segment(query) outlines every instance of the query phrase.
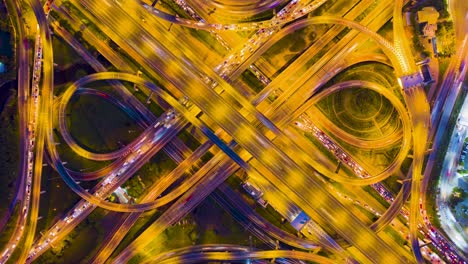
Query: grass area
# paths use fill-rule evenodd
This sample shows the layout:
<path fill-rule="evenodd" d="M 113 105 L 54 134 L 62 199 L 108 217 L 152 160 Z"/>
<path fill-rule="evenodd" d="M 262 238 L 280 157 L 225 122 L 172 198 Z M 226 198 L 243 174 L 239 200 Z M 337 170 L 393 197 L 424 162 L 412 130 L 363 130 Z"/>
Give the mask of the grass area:
<path fill-rule="evenodd" d="M 454 28 L 453 21 L 444 21 L 442 22 L 438 22 L 437 24 L 438 28 L 436 33 L 437 39 L 437 47 L 439 55 L 439 57 L 450 57 L 454 55 L 456 51 L 456 45 L 455 40 L 456 38 Z"/>
<path fill-rule="evenodd" d="M 401 246 L 404 246 L 408 244 L 408 243 L 396 230 L 389 226 L 387 226 L 386 228 L 385 226 L 384 232 L 392 238 L 395 242 Z"/>
<path fill-rule="evenodd" d="M 165 152 L 160 151 L 150 159 L 150 162 L 154 163 L 159 164 L 161 170 L 164 171 L 172 171 L 177 165 L 169 156 L 164 153 Z"/>
<path fill-rule="evenodd" d="M 146 189 L 155 181 L 161 176 L 161 172 L 158 164 L 150 163 L 146 163 L 128 180 L 121 186 L 126 189 L 128 194 L 132 197 L 138 200 L 145 193 L 147 193 Z"/>
<path fill-rule="evenodd" d="M 385 124 L 386 119 L 388 119 L 388 115 L 391 115 L 393 111 L 393 107 L 388 100 L 376 92 L 368 89 L 358 88 L 354 88 L 352 89 L 347 89 L 337 92 L 320 102 L 320 106 L 326 105 L 327 115 L 336 125 L 341 124 L 343 129 L 346 129 L 347 133 L 357 134 L 362 137 L 380 136 L 387 131 L 381 131 L 381 127 Z M 378 122 L 380 126 L 376 127 L 375 122 Z"/>
<path fill-rule="evenodd" d="M 402 186 L 401 184 L 396 181 L 399 180 L 399 177 L 395 175 L 393 175 L 389 177 L 382 182 L 393 195 L 396 196 L 396 194 L 398 194 Z"/>
<path fill-rule="evenodd" d="M 204 30 L 198 30 L 190 28 L 187 28 L 188 33 L 194 37 L 200 40 L 209 47 L 214 50 L 219 54 L 223 56 L 225 55 L 227 51 L 212 34 Z M 184 11 L 181 7 L 174 2 L 165 0 L 160 0 L 157 8 L 165 11 L 172 14 L 176 14 L 180 17 L 188 19 L 192 19 L 188 13 Z"/>
<path fill-rule="evenodd" d="M 149 246 L 146 254 L 153 255 L 179 248 L 199 244 L 218 244 L 229 243 L 245 245 L 249 245 L 249 233 L 244 230 L 237 222 L 220 207 L 210 199 L 201 203 L 193 212 L 171 227 L 167 228 L 160 236 L 156 236 Z M 137 255 L 128 263 L 140 263 L 142 259 L 143 255 Z M 257 247 L 261 246 L 261 242 L 252 237 L 252 245 Z"/>
<path fill-rule="evenodd" d="M 256 206 L 254 210 L 261 216 L 269 222 L 276 226 L 277 227 L 291 234 L 296 234 L 297 230 L 289 223 L 291 222 L 285 221 L 284 223 L 281 221 L 283 217 L 271 206 L 269 205 L 265 208 L 264 208 L 260 206 Z"/>
<path fill-rule="evenodd" d="M 12 235 L 14 230 L 15 230 L 16 222 L 19 216 L 20 210 L 20 205 L 18 202 L 15 207 L 9 220 L 5 226 L 1 233 L 0 240 L 0 248 L 4 248 L 4 247 L 8 242 Z"/>
<path fill-rule="evenodd" d="M 49 166 L 43 168 L 43 172 L 41 190 L 45 191 L 45 193 L 41 194 L 41 199 L 39 213 L 39 215 L 43 218 L 38 221 L 38 230 L 42 230 L 51 226 L 57 219 L 67 212 L 80 200 L 79 196 L 69 189 L 58 173 Z"/>
<path fill-rule="evenodd" d="M 54 87 L 54 91 L 55 95 L 59 95 L 70 85 L 74 82 L 83 77 L 91 74 L 95 73 L 94 69 L 88 64 L 82 61 L 80 61 L 74 64 L 63 66 L 58 66 L 54 68 L 55 73 L 54 74 L 54 85 L 56 85 L 59 87 Z"/>
<path fill-rule="evenodd" d="M 249 69 L 243 72 L 240 77 L 243 82 L 244 82 L 257 93 L 261 92 L 265 86 Z"/>
<path fill-rule="evenodd" d="M 411 159 L 413 158 L 406 158 L 403 162 L 401 168 L 400 166 L 400 171 L 404 174 L 406 175 L 408 173 L 411 166 L 413 160 Z M 409 154 L 412 155 L 412 151 L 411 150 Z"/>
<path fill-rule="evenodd" d="M 362 63 L 356 64 L 349 68 L 345 71 L 340 73 L 330 80 L 325 86 L 329 86 L 346 80 L 364 80 L 377 83 L 387 87 L 395 87 L 397 84 L 396 78 L 394 72 L 392 68 L 384 64 L 373 62 L 364 62 Z M 399 89 L 394 91 L 398 94 L 400 93 Z M 400 96 L 401 100 L 403 100 L 402 94 Z"/>
<path fill-rule="evenodd" d="M 213 156 L 214 158 L 214 156 L 211 152 L 207 152 L 201 157 L 201 161 L 204 163 L 208 162 Z"/>
<path fill-rule="evenodd" d="M 84 18 L 81 20 L 82 24 L 78 25 L 72 25 L 65 19 L 59 16 L 57 13 L 52 10 L 51 15 L 57 19 L 63 27 L 70 31 L 82 44 L 85 48 L 93 54 L 98 54 L 95 47 L 88 43 L 88 41 L 82 38 L 82 35 L 79 28 L 82 26 L 86 27 L 102 41 L 107 41 L 109 46 L 120 56 L 121 56 L 128 65 L 132 68 L 138 69 L 144 73 L 142 77 L 151 81 L 159 87 L 165 90 L 160 81 L 152 77 L 148 73 L 145 68 L 141 68 L 137 67 L 138 63 L 130 56 L 125 52 L 114 42 L 106 36 L 104 34 L 96 25 L 85 19 L 85 15 L 68 1 L 64 1 L 64 6 L 68 9 L 70 13 L 76 13 L 78 17 Z M 115 67 L 110 66 L 108 71 L 116 71 Z M 143 101 L 147 100 L 145 95 L 144 97 Z M 99 59 L 102 56 L 97 55 Z"/>
<path fill-rule="evenodd" d="M 329 0 L 331 1 L 327 1 L 324 3 L 322 5 L 312 12 L 311 12 L 313 16 L 318 16 L 327 14 L 334 6 L 338 6 L 342 4 L 339 2 L 344 2 L 346 1 Z"/>
<path fill-rule="evenodd" d="M 221 244 L 225 243 L 234 244 L 248 245 L 249 241 L 248 240 L 249 233 L 244 230 L 243 227 L 238 224 L 235 219 L 210 198 L 203 201 L 198 207 L 193 210 L 191 214 L 187 218 L 189 222 L 192 218 L 196 228 L 190 233 L 190 238 L 197 244 Z M 257 246 L 259 247 L 261 242 L 257 242 Z M 169 235 L 168 238 L 172 238 Z"/>
<path fill-rule="evenodd" d="M 354 204 L 351 206 L 354 206 L 362 215 L 366 217 L 366 218 L 363 222 L 370 224 L 372 220 L 372 223 L 376 217 L 374 214 L 365 208 L 359 205 Z M 369 221 L 366 221 L 367 220 Z"/>
<path fill-rule="evenodd" d="M 160 116 L 164 111 L 163 106 L 159 106 L 165 103 L 161 102 L 157 95 L 153 94 L 152 96 L 153 100 L 155 97 L 157 102 L 156 104 L 152 99 L 149 104 L 147 103 L 148 95 L 141 90 L 145 87 L 138 87 L 137 92 L 133 87 L 133 83 L 122 81 L 119 82 L 128 89 L 138 100 L 156 116 Z M 107 81 L 98 81 L 86 85 L 87 88 L 93 88 L 104 91 L 115 96 L 117 98 L 121 98 L 114 87 L 110 85 Z M 146 79 L 146 77 L 142 77 Z"/>
<path fill-rule="evenodd" d="M 6 3 L 2 2 L 1 4 L 0 2 L 0 14 L 6 18 L 0 21 L 0 31 L 5 31 L 9 30 L 12 25 L 9 23 L 11 22 L 9 18 L 7 18 L 8 14 Z M 1 48 L 0 49 L 0 54 L 3 55 L 4 51 L 3 52 L 4 47 L 3 47 Z M 8 47 L 7 44 L 6 46 Z"/>
<path fill-rule="evenodd" d="M 142 129 L 134 123 L 131 117 L 111 103 L 100 99 L 96 96 L 84 95 L 72 100 L 67 109 L 72 113 L 68 117 L 68 125 L 71 125 L 70 132 L 72 136 L 79 135 L 77 141 L 83 147 L 94 152 L 106 152 L 117 149 L 121 146 L 129 143 L 141 133 Z M 68 162 L 67 167 L 74 170 L 93 171 L 110 163 L 108 162 L 99 162 L 83 158 L 72 151 L 64 142 L 58 130 L 54 130 L 56 138 L 56 141 L 60 143 L 57 147 L 61 156 L 62 160 Z M 88 87 L 99 89 L 113 94 L 118 98 L 113 88 L 107 83 L 103 81 L 90 84 Z M 68 86 L 68 84 L 64 84 L 57 87 L 61 90 Z M 153 103 L 153 109 L 157 108 Z"/>
<path fill-rule="evenodd" d="M 379 3 L 374 1 L 372 4 L 363 11 L 360 14 L 360 15 L 355 18 L 354 21 L 360 22 L 362 20 L 366 17 L 367 17 L 369 13 L 373 11 L 373 10 L 377 5 Z"/>
<path fill-rule="evenodd" d="M 174 249 L 198 244 L 219 243 L 229 243 L 245 245 L 249 245 L 249 233 L 244 230 L 233 218 L 212 200 L 208 198 L 197 207 L 189 214 L 178 222 L 164 231 L 153 239 L 151 243 L 146 249 L 147 254 L 154 255 Z M 140 218 L 123 241 L 119 246 L 117 252 L 113 253 L 113 257 L 131 241 L 146 229 L 161 213 L 157 213 L 151 216 L 146 215 Z M 140 263 L 144 255 L 137 255 L 128 263 Z M 253 246 L 261 247 L 262 243 L 252 236 L 252 240 Z M 230 177 L 231 181 L 239 182 L 238 178 Z M 161 208 L 161 212 L 165 208 Z"/>
<path fill-rule="evenodd" d="M 235 175 L 231 175 L 230 178 L 229 176 L 225 182 L 227 184 L 232 188 L 235 189 L 239 188 L 239 187 L 243 181 L 240 177 L 238 177 Z"/>
<path fill-rule="evenodd" d="M 149 162 L 142 166 L 128 181 L 124 183 L 122 187 L 126 188 L 129 195 L 137 199 L 143 196 L 142 195 L 147 193 L 149 187 L 155 182 L 163 175 L 173 170 L 177 165 L 173 160 L 162 151 L 160 151 L 151 158 Z"/>
<path fill-rule="evenodd" d="M 333 172 L 338 166 L 338 160 L 331 151 L 330 151 L 318 140 L 312 135 L 309 133 L 304 133 L 305 137 L 314 144 L 320 153 L 321 153 L 330 160 L 334 162 L 336 162 L 336 168 L 333 168 Z M 348 166 L 344 166 L 342 163 L 339 168 L 339 171 L 344 172 L 345 175 L 354 175 L 354 174 Z"/>
<path fill-rule="evenodd" d="M 161 115 L 165 112 L 163 108 L 161 106 L 157 104 L 152 101 L 151 102 L 150 104 L 146 104 L 146 99 L 147 101 L 148 96 L 140 90 L 138 91 L 130 90 L 135 97 L 141 102 L 145 104 L 148 109 L 156 116 L 160 116 Z"/>
<path fill-rule="evenodd" d="M 305 64 L 305 68 L 307 69 L 311 67 L 317 62 L 336 44 L 335 41 L 331 41 L 328 43 L 321 49 Z"/>
<path fill-rule="evenodd" d="M 104 214 L 104 210 L 100 209 L 96 209 L 88 217 L 75 228 L 70 233 L 66 238 L 55 244 L 53 248 L 47 251 L 36 260 L 35 263 L 46 264 L 50 264 L 87 263 L 88 260 L 98 248 L 97 245 L 99 245 L 104 237 L 102 231 L 104 227 L 102 226 L 100 220 Z"/>
<path fill-rule="evenodd" d="M 293 228 L 289 222 L 285 221 L 283 223 L 283 218 L 270 204 L 265 208 L 259 205 L 241 186 L 241 184 L 243 181 L 240 177 L 233 175 L 227 179 L 226 183 L 245 201 L 261 216 L 269 222 L 281 229 L 292 234 L 296 234 L 297 230 Z"/>
<path fill-rule="evenodd" d="M 389 21 L 383 25 L 377 32 L 380 35 L 386 39 L 390 42 L 393 43 L 394 34 L 393 29 L 393 22 L 391 21 Z"/>
<path fill-rule="evenodd" d="M 203 202 L 188 215 L 180 221 L 166 229 L 159 235 L 155 237 L 148 246 L 146 252 L 151 255 L 155 255 L 170 250 L 197 244 L 220 243 L 231 243 L 248 245 L 249 241 L 247 232 L 227 213 L 214 202 L 209 199 Z M 142 256 L 137 255 L 128 263 L 140 263 Z M 137 227 L 140 230 L 144 230 L 146 224 L 142 224 L 143 221 L 137 220 L 141 223 Z M 255 246 L 260 246 L 260 241 L 256 241 L 254 237 L 253 242 Z M 131 234 L 129 237 L 135 237 L 140 231 Z M 150 223 L 147 219 L 144 221 Z"/>
<path fill-rule="evenodd" d="M 123 240 L 121 241 L 112 254 L 109 259 L 111 259 L 115 257 L 124 249 L 135 239 L 149 227 L 156 219 L 160 217 L 164 209 L 167 209 L 167 207 L 163 207 L 158 210 L 154 210 L 147 212 L 139 217 L 138 219 L 132 227 L 127 233 Z"/>
<path fill-rule="evenodd" d="M 282 71 L 289 65 L 317 40 L 320 35 L 324 34 L 328 27 L 329 26 L 323 25 L 315 25 L 300 29 L 283 37 L 272 46 L 262 55 L 270 64 L 274 65 L 278 69 L 275 75 Z"/>
<path fill-rule="evenodd" d="M 371 90 L 359 87 L 351 89 L 346 89 L 337 92 L 321 100 L 317 105 L 317 109 L 313 109 L 309 110 L 309 115 L 313 117 L 314 111 L 320 111 L 333 123 L 348 133 L 360 138 L 371 139 L 376 139 L 396 133 L 401 129 L 401 123 L 398 114 L 392 104 L 386 98 Z M 364 63 L 351 67 L 346 71 L 341 73 L 328 82 L 325 87 L 348 80 L 365 80 L 377 83 L 387 87 L 395 87 L 396 83 L 392 69 L 385 65 L 378 63 Z M 348 152 L 353 155 L 358 163 L 371 164 L 375 171 L 370 173 L 377 173 L 385 169 L 394 160 L 400 149 L 398 142 L 393 146 L 385 148 L 368 150 L 356 147 L 343 141 L 329 133 L 333 140 Z M 398 96 L 401 101 L 402 99 L 401 95 L 398 90 Z"/>
<path fill-rule="evenodd" d="M 389 203 L 375 191 L 372 187 L 368 186 L 364 186 L 363 189 L 371 195 L 386 208 L 389 206 Z"/>
<path fill-rule="evenodd" d="M 58 64 L 61 67 L 67 67 L 73 64 L 78 63 L 83 61 L 81 57 L 77 54 L 75 50 L 68 45 L 65 41 L 55 35 L 53 35 L 52 41 L 52 45 L 54 53 L 54 63 Z"/>
<path fill-rule="evenodd" d="M 94 243 L 99 243 L 98 230 L 93 227 L 86 226 L 82 231 L 81 229 L 78 235 L 70 246 L 63 254 L 63 259 L 64 259 L 63 263 L 70 263 L 70 261 L 75 261 L 78 259 L 84 260 L 85 258 L 90 256 L 89 252 L 93 251 L 95 247 Z M 83 260 L 82 263 L 86 263 Z M 55 263 L 60 263 L 59 261 Z"/>
<path fill-rule="evenodd" d="M 227 50 L 220 43 L 212 34 L 206 31 L 193 29 L 189 28 L 191 29 L 187 29 L 190 35 L 198 39 L 208 47 L 213 50 L 215 51 L 222 56 L 224 56 L 227 54 Z"/>
<path fill-rule="evenodd" d="M 194 150 L 198 148 L 201 144 L 200 143 L 197 139 L 195 139 L 193 135 L 188 132 L 187 129 L 185 129 L 177 135 L 185 144 L 187 146 L 192 150 Z"/>
<path fill-rule="evenodd" d="M 3 215 L 9 205 L 10 201 L 13 197 L 16 180 L 18 174 L 19 160 L 19 125 L 18 114 L 17 95 L 15 90 L 11 90 L 0 115 L 0 182 L 1 186 L 0 190 L 0 194 L 3 198 L 0 204 L 0 215 Z"/>
<path fill-rule="evenodd" d="M 337 43 L 338 42 L 350 32 L 352 30 L 349 28 L 343 28 L 339 33 L 333 40 L 333 42 Z"/>
<path fill-rule="evenodd" d="M 63 162 L 67 162 L 66 167 L 72 170 L 86 172 L 91 171 L 95 171 L 111 163 L 108 161 L 98 161 L 90 160 L 79 155 L 72 150 L 63 140 L 58 130 L 54 130 L 54 138 L 55 142 L 60 143 L 56 147 L 59 154 Z"/>
<path fill-rule="evenodd" d="M 269 20 L 273 18 L 274 17 L 274 13 L 273 11 L 274 9 L 269 9 L 265 11 L 254 15 L 245 20 L 245 21 L 254 22 Z M 280 8 L 275 8 L 276 11 L 277 10 L 281 10 L 281 6 Z"/>
<path fill-rule="evenodd" d="M 72 97 L 67 109 L 69 116 L 67 122 L 71 134 L 78 144 L 86 149 L 99 153 L 103 153 L 116 150 L 132 142 L 143 130 L 134 123 L 132 119 L 128 116 L 123 111 L 113 104 L 95 96 L 81 95 Z"/>
<path fill-rule="evenodd" d="M 438 77 L 439 83 L 442 83 L 444 75 L 448 67 L 450 62 L 450 58 L 439 58 L 439 75 Z"/>

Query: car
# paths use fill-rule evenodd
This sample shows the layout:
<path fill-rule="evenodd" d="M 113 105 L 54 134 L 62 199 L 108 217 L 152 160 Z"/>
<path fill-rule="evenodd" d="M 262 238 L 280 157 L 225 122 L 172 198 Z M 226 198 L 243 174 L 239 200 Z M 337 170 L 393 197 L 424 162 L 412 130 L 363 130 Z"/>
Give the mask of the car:
<path fill-rule="evenodd" d="M 190 200 L 192 200 L 190 199 L 194 196 L 192 195 L 191 195 L 187 198 L 185 198 L 187 199 L 183 202 L 186 203 Z"/>

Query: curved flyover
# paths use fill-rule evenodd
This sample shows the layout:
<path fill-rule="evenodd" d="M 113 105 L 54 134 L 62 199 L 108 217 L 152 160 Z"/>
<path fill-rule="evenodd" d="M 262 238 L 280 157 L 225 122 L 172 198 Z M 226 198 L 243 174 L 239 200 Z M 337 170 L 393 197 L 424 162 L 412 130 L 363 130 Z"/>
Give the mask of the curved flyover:
<path fill-rule="evenodd" d="M 193 115 L 192 111 L 187 110 L 180 102 L 173 98 L 167 93 L 152 83 L 134 75 L 125 73 L 104 72 L 90 75 L 82 78 L 70 86 L 65 92 L 62 97 L 62 102 L 59 107 L 59 113 L 64 113 L 64 108 L 77 88 L 94 81 L 112 79 L 133 82 L 139 85 L 144 86 L 151 90 L 158 95 L 186 117 L 191 123 L 204 131 L 210 139 L 219 144 L 223 144 L 212 132 L 204 128 L 201 122 Z M 51 144 L 49 149 L 54 165 L 68 186 L 82 198 L 91 203 L 111 211 L 128 212 L 139 212 L 156 208 L 162 205 L 173 198 L 169 197 L 177 194 L 176 192 L 152 202 L 141 204 L 117 204 L 105 201 L 89 193 L 76 183 L 64 167 L 56 150 L 55 145 Z M 237 155 L 227 148 L 223 149 L 229 154 Z M 188 184 L 184 184 L 185 188 L 190 188 Z M 53 138 L 49 138 L 49 142 L 53 142 Z M 245 163 L 244 161 L 238 160 L 238 162 Z M 49 131 L 53 131 L 50 126 Z M 49 137 L 53 136 L 50 132 Z M 182 188 L 181 193 L 185 190 Z M 186 181 L 189 183 L 191 180 Z"/>
<path fill-rule="evenodd" d="M 84 89 L 77 86 L 73 88 L 75 89 L 69 91 L 69 89 L 65 92 L 64 96 L 62 96 L 58 106 L 58 115 L 59 129 L 61 133 L 64 140 L 73 151 L 79 155 L 83 157 L 88 159 L 100 161 L 104 161 L 111 160 L 119 158 L 123 156 L 127 153 L 134 147 L 143 140 L 144 137 L 147 136 L 148 130 L 142 133 L 134 140 L 129 144 L 117 150 L 106 153 L 95 153 L 91 151 L 87 150 L 82 147 L 74 140 L 72 136 L 68 130 L 66 122 L 66 113 L 65 115 L 66 108 L 70 99 L 68 96 L 69 93 L 74 94 L 78 91 L 78 93 L 101 95 L 107 99 L 130 115 L 132 115 L 131 110 L 127 107 L 116 101 L 111 98 L 106 98 L 106 94 L 96 90 L 92 89 Z M 142 124 L 140 122 L 140 127 Z"/>
<path fill-rule="evenodd" d="M 190 247 L 179 249 L 174 254 L 181 252 L 188 252 L 178 256 L 166 258 L 169 254 L 165 253 L 164 256 L 159 255 L 157 256 L 159 263 L 198 263 L 213 260 L 222 260 L 227 261 L 231 260 L 266 259 L 286 258 L 303 260 L 307 261 L 311 261 L 315 263 L 320 263 L 329 264 L 336 263 L 336 260 L 332 260 L 328 258 L 313 254 L 299 251 L 280 250 L 258 251 L 253 252 L 247 251 L 239 251 L 239 246 L 232 246 L 235 251 L 227 252 L 203 252 L 206 251 L 216 251 L 216 245 L 205 246 L 201 251 L 200 246 Z M 229 250 L 230 246 L 224 244 L 221 249 L 225 251 Z M 153 259 L 150 259 L 142 263 L 154 263 Z M 197 253 L 192 252 L 199 249 L 201 252 Z"/>
<path fill-rule="evenodd" d="M 301 113 L 305 111 L 310 107 L 318 102 L 322 99 L 337 91 L 353 87 L 363 87 L 372 90 L 381 94 L 391 102 L 399 114 L 400 116 L 403 127 L 403 136 L 401 150 L 390 166 L 385 170 L 377 175 L 362 179 L 345 177 L 330 171 L 330 170 L 312 159 L 309 160 L 314 168 L 323 175 L 335 181 L 348 184 L 357 185 L 368 185 L 376 183 L 383 180 L 392 174 L 398 171 L 411 146 L 411 122 L 406 112 L 406 109 L 398 97 L 385 87 L 371 82 L 351 80 L 336 84 L 318 93 L 310 99 L 295 112 Z"/>
<path fill-rule="evenodd" d="M 298 10 L 294 10 L 294 6 L 297 4 L 298 0 L 293 0 L 287 9 L 270 20 L 255 22 L 250 22 L 227 24 L 216 24 L 208 23 L 205 21 L 196 21 L 194 20 L 181 18 L 177 16 L 172 15 L 143 3 L 141 3 L 145 9 L 146 9 L 154 15 L 161 19 L 165 20 L 171 23 L 191 28 L 200 29 L 209 31 L 213 30 L 220 31 L 226 30 L 233 31 L 245 31 L 269 28 L 280 26 L 291 22 L 306 15 L 327 1 L 328 0 L 320 0 L 314 1 L 308 5 Z M 285 19 L 285 13 L 290 12 L 290 11 L 294 12 Z"/>

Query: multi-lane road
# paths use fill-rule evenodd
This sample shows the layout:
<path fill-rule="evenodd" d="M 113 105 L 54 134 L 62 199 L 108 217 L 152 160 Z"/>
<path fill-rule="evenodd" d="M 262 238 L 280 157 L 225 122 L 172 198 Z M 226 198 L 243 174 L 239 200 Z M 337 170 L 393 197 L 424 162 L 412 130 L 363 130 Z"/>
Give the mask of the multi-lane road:
<path fill-rule="evenodd" d="M 147 257 L 140 262 L 196 262 L 212 260 L 226 260 L 290 258 L 325 263 L 334 261 L 315 254 L 289 250 L 253 251 L 232 245 L 198 246 L 157 256 L 148 255 L 152 237 L 160 233 L 188 213 L 215 190 L 233 195 L 222 183 L 239 169 L 245 171 L 250 178 L 265 182 L 283 194 L 272 206 L 294 206 L 302 210 L 324 229 L 316 234 L 317 241 L 297 239 L 266 223 L 233 198 L 238 213 L 249 216 L 242 219 L 265 229 L 256 235 L 266 238 L 270 236 L 294 247 L 310 249 L 323 248 L 337 259 L 352 261 L 382 263 L 404 263 L 413 261 L 411 253 L 377 232 L 396 216 L 410 192 L 409 225 L 412 252 L 417 263 L 424 262 L 420 249 L 421 206 L 426 196 L 421 192 L 426 186 L 422 172 L 430 126 L 430 110 L 419 79 L 420 74 L 404 34 L 401 13 L 404 1 L 356 1 L 352 8 L 337 15 L 320 16 L 298 19 L 323 5 L 326 1 L 284 1 L 284 6 L 272 19 L 258 22 L 212 22 L 201 17 L 211 15 L 204 5 L 197 5 L 189 12 L 197 21 L 173 15 L 138 1 L 69 1 L 113 41 L 155 80 L 161 83 L 161 87 L 141 77 L 128 73 L 108 72 L 63 28 L 52 20 L 53 28 L 101 73 L 86 76 L 75 82 L 54 101 L 53 78 L 53 56 L 48 21 L 39 1 L 30 0 L 28 4 L 32 7 L 38 23 L 32 88 L 29 92 L 28 57 L 20 52 L 20 100 L 30 98 L 19 104 L 24 108 L 22 120 L 22 168 L 16 197 L 24 207 L 13 235 L 2 254 L 1 264 L 10 257 L 19 242 L 23 243 L 18 263 L 31 262 L 57 241 L 61 240 L 97 207 L 127 213 L 116 221 L 116 225 L 91 263 L 103 263 L 143 212 L 175 201 L 163 214 L 112 261 L 123 264 L 137 255 Z M 353 156 L 342 151 L 331 150 L 338 158 L 352 168 L 351 175 L 330 169 L 323 153 L 310 154 L 311 143 L 289 126 L 317 102 L 335 92 L 361 86 L 375 91 L 391 101 L 399 115 L 403 130 L 372 142 L 354 138 L 337 127 L 331 127 L 337 137 L 353 145 L 369 148 L 375 143 L 377 148 L 389 146 L 401 141 L 401 151 L 386 170 L 375 175 L 364 171 Z M 75 93 L 98 95 L 114 103 L 140 123 L 144 130 L 133 142 L 114 152 L 100 154 L 87 150 L 75 142 L 68 130 L 65 115 L 68 102 Z M 332 192 L 323 177 L 351 186 L 373 185 L 398 172 L 411 147 L 413 152 L 411 183 L 406 182 L 398 197 L 377 224 L 369 226 Z M 275 42 L 303 28 L 320 24 L 333 24 L 322 37 L 281 73 L 270 81 L 260 73 L 256 74 L 267 87 L 256 95 L 249 87 L 235 85 L 243 72 L 251 67 Z M 53 166 L 71 189 L 83 199 L 57 222 L 33 245 L 41 187 L 42 165 L 45 146 Z M 348 81 L 322 89 L 326 82 L 355 63 L 375 60 L 375 56 L 363 56 L 361 60 L 340 61 L 368 39 L 372 39 L 381 49 L 394 69 L 401 86 L 400 95 L 391 89 L 367 81 Z M 150 192 L 137 204 L 115 204 L 104 199 L 127 180 L 155 154 L 163 148 L 180 166 L 152 186 Z M 217 36 L 227 37 L 231 32 L 256 30 L 241 48 L 235 48 L 213 68 L 202 59 L 194 48 L 200 44 L 186 35 L 169 33 L 161 21 L 169 22 L 179 26 L 211 31 Z M 79 155 L 94 160 L 114 160 L 111 164 L 96 172 L 83 173 L 73 172 L 65 167 L 58 153 L 53 134 L 54 118 L 58 119 L 58 127 L 66 144 Z M 132 82 L 164 100 L 171 108 L 157 118 L 118 81 Z M 192 153 L 174 137 L 190 124 L 203 134 L 202 145 Z M 80 88 L 91 82 L 109 80 L 123 101 L 98 91 Z M 342 30 L 341 25 L 352 29 L 310 67 L 306 67 L 310 57 L 319 54 Z M 256 14 L 249 3 L 236 7 L 233 1 L 222 1 L 215 6 L 235 9 L 234 16 Z M 394 24 L 394 43 L 390 42 L 375 32 L 393 17 Z M 86 191 L 75 180 L 102 178 L 92 190 Z M 192 175 L 164 197 L 157 197 L 187 172 Z M 279 5 L 283 1 L 267 1 L 254 10 L 258 13 Z M 345 250 L 323 231 L 331 232 L 351 246 L 349 250 Z M 319 127 L 329 127 L 325 115 L 312 121 Z M 207 151 L 215 155 L 207 163 L 199 160 Z M 358 22 L 354 21 L 371 5 L 374 9 Z M 186 11 L 192 2 L 175 1 Z M 272 103 L 265 99 L 272 93 L 279 95 Z M 453 17 L 457 23 L 463 23 L 463 13 Z M 453 67 L 465 74 L 464 64 L 460 63 Z M 60 13 L 77 22 L 76 14 Z M 205 10 L 199 16 L 193 10 Z M 113 53 L 114 61 L 119 61 L 118 55 Z M 330 141 L 318 140 L 326 146 Z M 118 63 L 124 67 L 126 58 Z"/>

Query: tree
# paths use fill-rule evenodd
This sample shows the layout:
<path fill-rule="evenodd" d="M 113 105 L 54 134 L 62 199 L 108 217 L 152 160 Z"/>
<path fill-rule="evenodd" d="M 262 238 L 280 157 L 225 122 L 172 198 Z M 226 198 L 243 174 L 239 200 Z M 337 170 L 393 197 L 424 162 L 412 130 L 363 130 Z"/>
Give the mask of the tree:
<path fill-rule="evenodd" d="M 468 195 L 463 189 L 459 187 L 455 187 L 452 192 L 449 198 L 449 204 L 451 207 L 455 207 L 458 203 L 462 202 L 464 199 L 468 197 Z"/>
<path fill-rule="evenodd" d="M 82 32 L 80 31 L 78 31 L 74 33 L 74 37 L 79 41 L 83 40 L 82 39 Z"/>

